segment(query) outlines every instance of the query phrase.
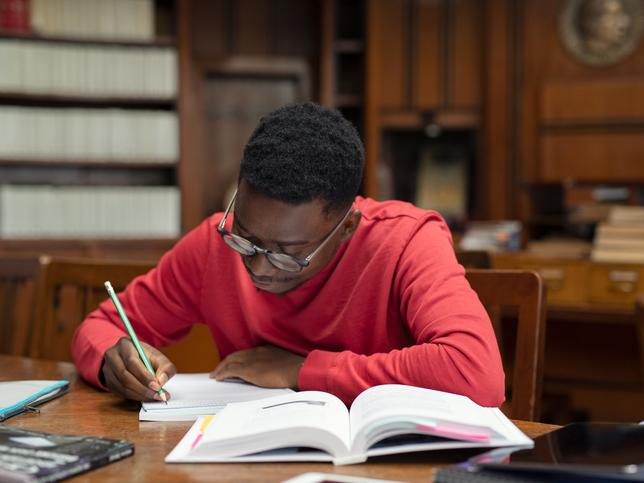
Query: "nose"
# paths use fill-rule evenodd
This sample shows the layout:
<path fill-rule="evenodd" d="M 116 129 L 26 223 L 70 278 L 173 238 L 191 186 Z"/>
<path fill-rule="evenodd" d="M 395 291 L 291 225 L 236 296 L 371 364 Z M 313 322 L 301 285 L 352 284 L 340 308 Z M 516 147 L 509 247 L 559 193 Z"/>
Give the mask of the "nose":
<path fill-rule="evenodd" d="M 254 275 L 259 278 L 263 278 L 264 277 L 269 278 L 275 275 L 277 270 L 268 260 L 265 255 L 257 253 L 255 256 L 245 257 L 245 263 L 248 270 Z"/>

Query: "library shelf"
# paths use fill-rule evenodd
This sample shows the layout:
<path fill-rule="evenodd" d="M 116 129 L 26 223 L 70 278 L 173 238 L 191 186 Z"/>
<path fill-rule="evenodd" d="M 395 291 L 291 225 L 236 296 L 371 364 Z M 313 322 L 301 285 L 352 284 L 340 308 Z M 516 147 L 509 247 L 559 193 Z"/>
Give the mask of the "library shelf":
<path fill-rule="evenodd" d="M 39 94 L 12 92 L 0 92 L 0 105 L 6 105 L 48 107 L 103 107 L 118 108 L 172 110 L 176 108 L 177 100 L 173 97 L 157 97 L 135 96 L 128 97 L 96 96 L 52 94 Z"/>
<path fill-rule="evenodd" d="M 50 42 L 83 45 L 110 46 L 139 47 L 148 47 L 152 48 L 165 47 L 176 47 L 176 41 L 174 37 L 158 37 L 152 40 L 108 38 L 97 37 L 93 38 L 58 35 L 43 35 L 32 33 L 21 33 L 4 31 L 0 30 L 0 39 L 10 39 L 41 42 Z"/>
<path fill-rule="evenodd" d="M 363 105 L 363 101 L 361 96 L 357 94 L 343 94 L 337 93 L 339 94 L 335 94 L 335 103 L 336 107 L 341 109 L 346 108 L 359 107 Z"/>
<path fill-rule="evenodd" d="M 48 167 L 67 167 L 90 168 L 125 169 L 175 169 L 178 165 L 178 160 L 123 160 L 119 159 L 113 160 L 104 159 L 94 160 L 52 159 L 40 159 L 32 158 L 28 159 L 8 158 L 0 158 L 0 166 Z"/>
<path fill-rule="evenodd" d="M 339 54 L 362 54 L 364 51 L 364 41 L 361 39 L 338 39 L 334 41 L 334 51 Z"/>

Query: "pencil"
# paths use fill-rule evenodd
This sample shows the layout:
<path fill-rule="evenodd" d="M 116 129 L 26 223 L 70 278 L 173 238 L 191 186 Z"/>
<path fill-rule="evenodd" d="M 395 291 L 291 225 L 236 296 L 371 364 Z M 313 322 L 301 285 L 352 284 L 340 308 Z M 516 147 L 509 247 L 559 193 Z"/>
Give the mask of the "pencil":
<path fill-rule="evenodd" d="M 110 297 L 116 308 L 119 315 L 125 326 L 129 336 L 146 368 L 151 374 L 155 376 L 155 372 L 151 365 L 129 320 L 110 282 L 106 281 L 104 284 Z M 162 400 L 167 404 L 167 397 L 162 388 L 159 388 L 158 393 Z"/>

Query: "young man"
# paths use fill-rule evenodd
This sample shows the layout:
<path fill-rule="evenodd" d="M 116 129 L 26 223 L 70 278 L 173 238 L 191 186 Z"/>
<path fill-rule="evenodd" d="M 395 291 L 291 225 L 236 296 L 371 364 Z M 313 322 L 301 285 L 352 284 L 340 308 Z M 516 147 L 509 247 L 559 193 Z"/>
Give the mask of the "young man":
<path fill-rule="evenodd" d="M 504 376 L 496 340 L 488 316 L 468 284 L 454 254 L 448 228 L 439 215 L 399 201 L 380 202 L 356 196 L 363 175 L 364 149 L 355 128 L 338 113 L 311 103 L 282 107 L 261 120 L 243 152 L 237 193 L 225 212 L 214 214 L 175 245 L 151 272 L 132 281 L 120 296 L 123 305 L 156 370 L 156 379 L 146 371 L 109 300 L 88 316 L 74 335 L 72 357 L 85 380 L 134 400 L 159 398 L 155 391 L 176 373 L 174 366 L 157 348 L 184 337 L 195 323 L 208 324 L 223 359 L 211 375 L 218 379 L 237 377 L 261 386 L 331 391 L 348 404 L 364 389 L 378 384 L 399 383 L 464 394 L 483 405 L 496 407 L 504 401 Z"/>

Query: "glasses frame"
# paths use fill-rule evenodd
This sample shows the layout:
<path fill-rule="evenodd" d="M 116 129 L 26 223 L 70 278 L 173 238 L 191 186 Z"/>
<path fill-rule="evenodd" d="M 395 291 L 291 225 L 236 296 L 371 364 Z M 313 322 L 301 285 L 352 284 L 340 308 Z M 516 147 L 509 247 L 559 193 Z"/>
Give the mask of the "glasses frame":
<path fill-rule="evenodd" d="M 228 205 L 221 220 L 217 226 L 217 230 L 226 244 L 242 256 L 256 256 L 258 253 L 264 255 L 271 265 L 280 270 L 295 273 L 301 272 L 304 268 L 308 267 L 311 261 L 335 234 L 353 211 L 353 203 L 339 222 L 335 226 L 325 237 L 315 250 L 303 259 L 300 259 L 288 254 L 273 251 L 259 247 L 243 237 L 225 229 L 227 218 L 235 202 L 238 192 L 236 189 L 231 200 Z M 281 257 L 286 257 L 296 263 L 299 268 L 291 270 L 277 265 L 271 258 L 271 255 L 278 255 Z M 245 254 L 238 250 L 228 242 L 226 237 L 230 237 L 234 240 L 240 240 L 251 247 L 254 253 L 250 254 Z"/>

